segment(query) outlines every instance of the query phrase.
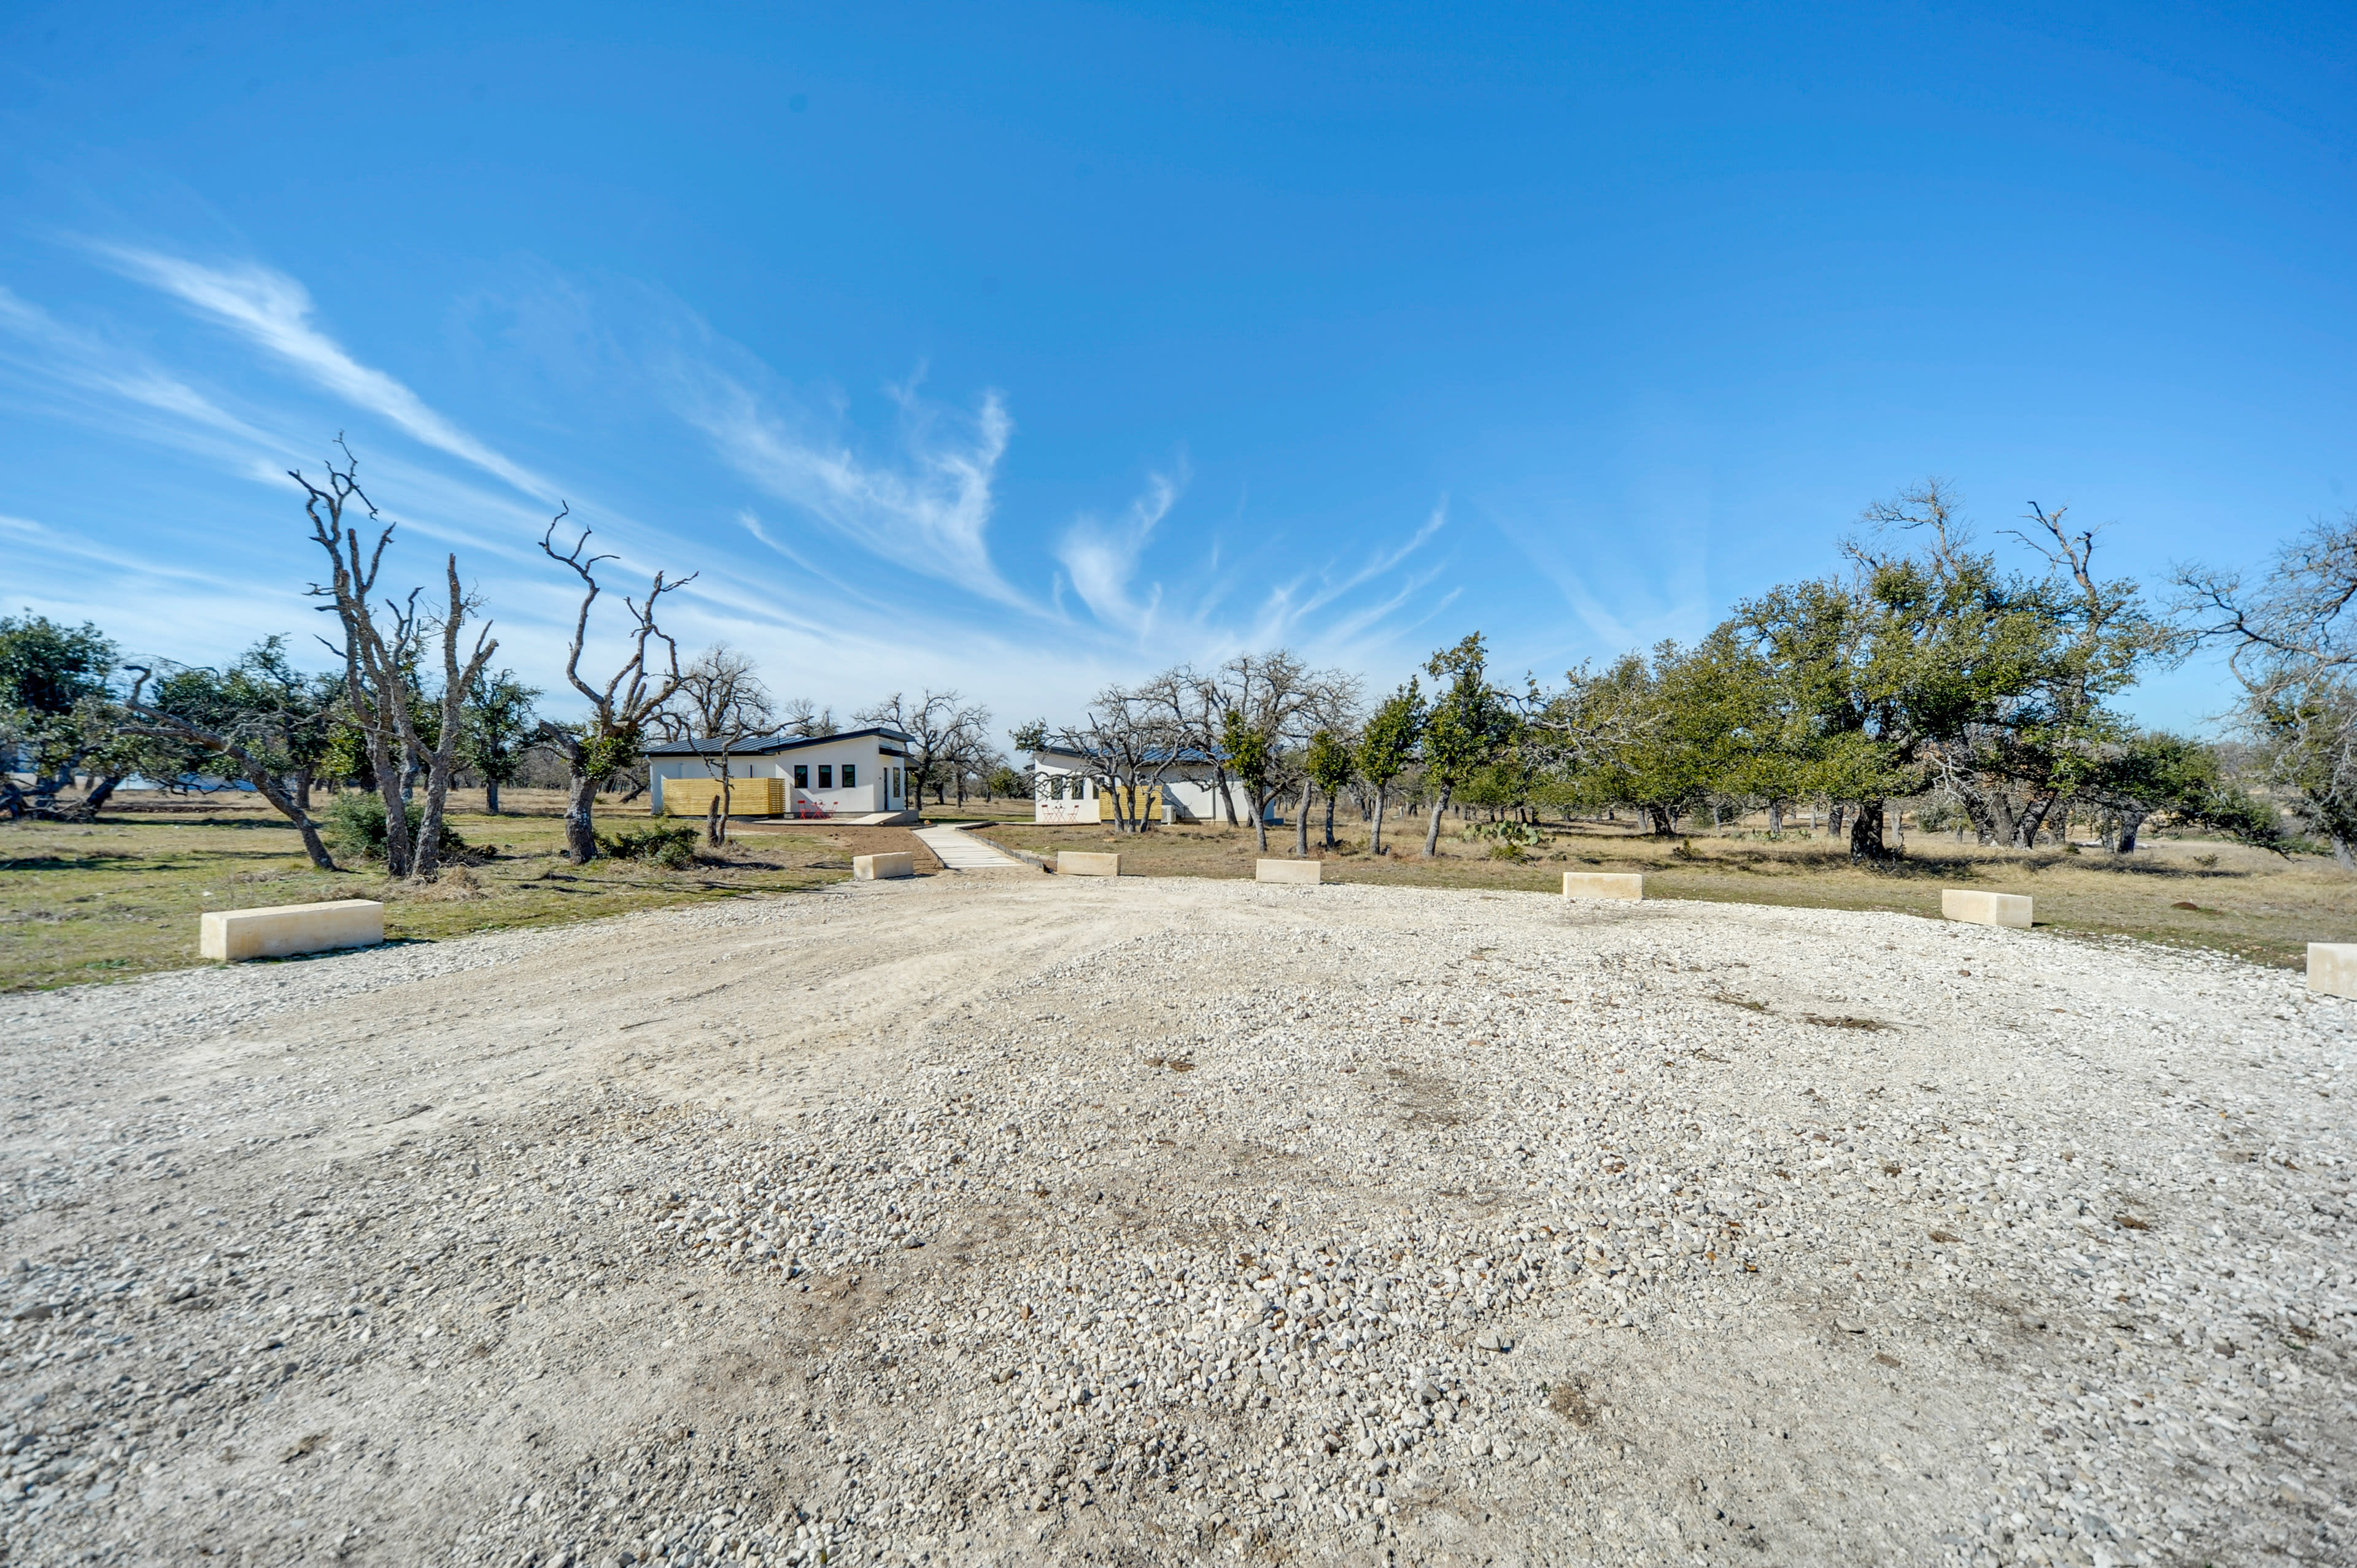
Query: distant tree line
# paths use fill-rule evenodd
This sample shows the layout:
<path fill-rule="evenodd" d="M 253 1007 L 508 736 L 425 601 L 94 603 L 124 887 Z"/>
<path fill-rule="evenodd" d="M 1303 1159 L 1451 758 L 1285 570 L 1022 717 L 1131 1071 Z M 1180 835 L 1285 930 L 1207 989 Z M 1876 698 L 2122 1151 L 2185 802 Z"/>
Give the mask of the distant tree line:
<path fill-rule="evenodd" d="M 1139 684 L 1107 686 L 1074 722 L 1024 725 L 1017 745 L 1074 753 L 1114 803 L 1118 832 L 1146 831 L 1135 805 L 1181 767 L 1208 766 L 1224 810 L 1232 780 L 1250 802 L 1264 849 L 1265 804 L 1297 792 L 1296 853 L 1307 854 L 1313 796 L 1325 797 L 1328 845 L 1336 801 L 1356 801 L 1380 851 L 1385 805 L 1411 804 L 1425 814 L 1422 854 L 1434 854 L 1450 810 L 1502 822 L 1625 811 L 1655 834 L 1674 834 L 1685 820 L 1764 813 L 1772 834 L 1805 810 L 1863 863 L 1895 855 L 1896 803 L 1910 805 L 1921 828 L 1952 828 L 1981 843 L 2029 848 L 2082 821 L 2124 854 L 2156 819 L 2283 851 L 2319 839 L 2346 867 L 2357 854 L 2357 680 L 2352 680 L 2352 604 L 2357 602 L 2357 516 L 2311 529 L 2255 581 L 2192 567 L 2179 574 L 2174 600 L 2157 607 L 2135 583 L 2097 570 L 2095 533 L 2034 504 L 2012 537 L 2029 564 L 2010 567 L 1972 541 L 1945 487 L 1933 480 L 1867 509 L 1835 572 L 1747 599 L 1705 638 L 1570 671 L 1558 687 L 1496 681 L 1480 632 L 1434 654 L 1417 676 L 1369 708 L 1354 676 L 1309 670 L 1286 651 L 1237 658 L 1209 673 L 1180 665 Z M 2119 705 L 2143 674 L 2179 662 L 2205 642 L 2226 647 L 2239 687 L 2235 742 L 2219 745 L 2137 726 Z"/>
<path fill-rule="evenodd" d="M 829 736 L 839 728 L 831 712 L 802 699 L 773 699 L 745 656 L 721 643 L 684 663 L 658 616 L 663 599 L 691 580 L 656 572 L 640 596 L 619 597 L 621 653 L 609 667 L 588 663 L 610 562 L 561 508 L 539 542 L 544 555 L 571 577 L 580 593 L 563 672 L 584 716 L 566 722 L 539 712 L 544 693 L 493 664 L 499 645 L 450 553 L 435 593 L 388 586 L 383 575 L 397 533 L 362 488 L 351 453 L 341 444 L 319 474 L 291 471 L 327 573 L 307 589 L 333 621 L 322 642 L 339 668 L 318 673 L 297 669 L 285 636 L 269 636 L 220 670 L 126 658 L 98 626 L 68 627 L 32 614 L 0 618 L 0 818 L 89 819 L 133 778 L 177 791 L 243 786 L 291 821 L 315 865 L 334 867 L 317 797 L 329 790 L 357 834 L 394 876 L 432 879 L 450 836 L 444 824 L 449 789 L 462 780 L 483 789 L 489 811 L 500 812 L 500 789 L 520 784 L 564 789 L 567 854 L 581 864 L 602 853 L 592 818 L 598 793 L 619 784 L 626 799 L 646 787 L 639 757 L 651 738 L 696 738 L 720 777 L 732 752 L 767 735 Z M 897 695 L 855 717 L 909 731 L 911 782 L 942 797 L 1006 789 L 1015 776 L 987 741 L 989 712 L 951 692 L 927 693 L 912 703 Z"/>
<path fill-rule="evenodd" d="M 1745 600 L 1706 637 L 1568 671 L 1560 685 L 1498 681 L 1479 631 L 1433 654 L 1415 678 L 1371 702 L 1359 677 L 1276 650 L 1104 688 L 1074 721 L 1021 725 L 1017 746 L 1075 754 L 1114 805 L 1117 832 L 1144 832 L 1144 802 L 1178 768 L 1208 768 L 1223 818 L 1238 826 L 1240 800 L 1264 850 L 1271 814 L 1290 805 L 1297 854 L 1308 854 L 1316 802 L 1330 848 L 1337 804 L 1354 805 L 1378 850 L 1394 808 L 1423 815 L 1422 854 L 1435 854 L 1448 814 L 1483 818 L 1501 834 L 1547 815 L 1629 816 L 1656 835 L 1762 811 L 1773 834 L 1804 812 L 1864 863 L 1891 857 L 1901 802 L 1919 826 L 2024 849 L 2083 821 L 2121 854 L 2158 821 L 2282 850 L 2321 841 L 2348 867 L 2357 854 L 2357 514 L 2311 527 L 2255 575 L 2195 566 L 2179 572 L 2167 605 L 2097 570 L 2095 535 L 2034 504 L 2017 531 L 2020 564 L 1976 546 L 1936 480 L 1867 508 L 1835 571 Z M 1 817 L 89 817 L 133 777 L 177 789 L 237 779 L 290 820 L 317 865 L 333 864 L 314 808 L 320 789 L 361 791 L 381 855 L 395 875 L 434 875 L 453 783 L 479 785 L 495 814 L 502 787 L 562 788 L 568 854 L 582 863 L 600 853 L 591 818 L 600 790 L 644 789 L 639 757 L 651 738 L 694 739 L 718 779 L 735 755 L 766 736 L 835 734 L 832 711 L 769 693 L 750 659 L 722 643 L 684 662 L 658 618 L 662 600 L 688 582 L 657 571 L 639 596 L 619 596 L 621 653 L 588 665 L 610 563 L 561 508 L 539 546 L 580 593 L 563 672 L 582 717 L 558 721 L 537 711 L 544 693 L 493 665 L 499 646 L 450 554 L 433 595 L 382 585 L 395 526 L 380 519 L 342 443 L 318 477 L 292 472 L 328 573 L 308 589 L 330 620 L 331 671 L 305 672 L 275 635 L 221 670 L 126 660 L 104 632 L 30 615 L 0 619 Z M 909 736 L 906 768 L 916 802 L 1030 795 L 1034 780 L 989 743 L 990 711 L 950 690 L 893 694 L 851 717 Z M 2217 744 L 2136 726 L 2119 705 L 2139 679 L 2207 644 L 2223 649 L 2236 684 L 2233 741 Z M 726 832 L 726 787 L 711 835 Z"/>

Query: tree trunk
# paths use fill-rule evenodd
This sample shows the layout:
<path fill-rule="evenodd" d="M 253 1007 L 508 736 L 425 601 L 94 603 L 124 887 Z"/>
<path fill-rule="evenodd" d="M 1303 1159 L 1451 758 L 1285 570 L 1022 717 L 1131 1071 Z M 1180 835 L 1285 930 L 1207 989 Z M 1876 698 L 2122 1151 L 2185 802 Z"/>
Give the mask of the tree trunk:
<path fill-rule="evenodd" d="M 2008 794 L 2000 788 L 1990 792 L 1986 800 L 1987 811 L 1995 831 L 1995 842 L 2007 847 L 2018 847 L 2019 817 Z"/>
<path fill-rule="evenodd" d="M 1977 789 L 1957 784 L 1955 793 L 1981 844 L 1996 843 L 1998 832 L 1996 818 L 1990 802 Z"/>
<path fill-rule="evenodd" d="M 2336 833 L 2332 835 L 2336 864 L 2343 870 L 2357 869 L 2357 848 L 2349 838 Z"/>
<path fill-rule="evenodd" d="M 315 823 L 252 752 L 227 737 L 198 730 L 177 719 L 134 703 L 131 711 L 187 740 L 193 740 L 222 757 L 233 760 L 260 794 L 296 826 L 314 867 L 333 872 L 339 869 L 319 837 Z"/>
<path fill-rule="evenodd" d="M 2018 828 L 2018 847 L 2030 849 L 2035 847 L 2037 835 L 2060 796 L 2058 791 L 2049 791 L 2042 799 L 2032 803 L 2023 815 Z"/>
<path fill-rule="evenodd" d="M 1334 822 L 1336 807 L 1335 796 L 1329 792 L 1327 797 L 1324 822 L 1322 848 L 1329 850 L 1335 846 Z"/>
<path fill-rule="evenodd" d="M 409 876 L 414 862 L 414 848 L 406 815 L 406 794 L 401 784 L 401 771 L 394 764 L 391 741 L 377 729 L 371 728 L 368 749 L 386 811 L 386 867 L 388 875 L 400 880 Z"/>
<path fill-rule="evenodd" d="M 2141 826 L 2148 813 L 2140 810 L 2127 810 L 2116 813 L 2114 853 L 2123 854 L 2135 853 Z"/>
<path fill-rule="evenodd" d="M 86 795 L 79 809 L 79 814 L 86 818 L 93 816 L 102 809 L 123 780 L 123 775 L 111 775 L 101 779 Z"/>
<path fill-rule="evenodd" d="M 1220 815 L 1231 827 L 1238 825 L 1228 779 L 1222 768 L 1215 767 L 1214 777 L 1219 797 Z"/>
<path fill-rule="evenodd" d="M 487 814 L 496 816 L 500 814 L 500 780 L 487 777 L 485 783 Z"/>
<path fill-rule="evenodd" d="M 1783 802 L 1779 799 L 1772 799 L 1768 802 L 1769 831 L 1771 837 L 1781 836 L 1783 827 Z"/>
<path fill-rule="evenodd" d="M 1296 854 L 1297 858 L 1307 858 L 1308 852 L 1308 813 L 1310 809 L 1312 782 L 1305 779 L 1297 816 Z"/>
<path fill-rule="evenodd" d="M 1433 858 L 1437 854 L 1441 821 L 1449 805 L 1454 786 L 1444 784 L 1433 805 L 1422 853 L 1424 858 Z"/>
<path fill-rule="evenodd" d="M 455 737 L 446 725 L 447 744 L 430 757 L 427 772 L 426 805 L 421 816 L 419 840 L 413 849 L 413 875 L 421 880 L 431 880 L 438 875 L 442 825 L 445 818 L 452 766 L 451 752 L 455 746 Z"/>
<path fill-rule="evenodd" d="M 1826 834 L 1829 838 L 1837 839 L 1842 837 L 1845 808 L 1841 802 L 1834 802 L 1828 808 Z"/>
<path fill-rule="evenodd" d="M 708 801 L 705 830 L 705 837 L 708 846 L 717 848 L 721 843 L 721 799 L 716 795 Z"/>
<path fill-rule="evenodd" d="M 576 865 L 587 865 L 598 854 L 594 828 L 595 781 L 580 771 L 577 761 L 569 779 L 567 803 L 563 818 L 568 859 Z"/>
<path fill-rule="evenodd" d="M 1384 815 L 1384 803 L 1385 788 L 1383 784 L 1376 784 L 1373 788 L 1373 807 L 1370 854 L 1379 856 L 1383 853 L 1382 836 Z"/>
<path fill-rule="evenodd" d="M 1652 818 L 1653 824 L 1653 833 L 1657 836 L 1665 837 L 1674 836 L 1675 830 L 1674 821 L 1665 807 L 1659 805 L 1649 805 L 1645 809 Z"/>
<path fill-rule="evenodd" d="M 1850 835 L 1850 858 L 1855 862 L 1862 861 L 1882 863 L 1890 857 L 1884 837 L 1884 801 L 1877 800 L 1859 801 L 1852 822 Z"/>
<path fill-rule="evenodd" d="M 1254 788 L 1249 794 L 1258 852 L 1265 854 L 1268 847 L 1266 830 L 1266 797 L 1259 788 Z"/>

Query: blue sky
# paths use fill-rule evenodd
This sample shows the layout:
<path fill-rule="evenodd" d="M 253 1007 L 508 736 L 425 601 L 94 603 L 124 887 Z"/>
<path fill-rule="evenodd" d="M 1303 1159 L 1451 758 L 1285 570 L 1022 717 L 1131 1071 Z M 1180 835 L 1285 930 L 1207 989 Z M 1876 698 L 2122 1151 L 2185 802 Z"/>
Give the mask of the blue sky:
<path fill-rule="evenodd" d="M 554 686 L 571 596 L 533 544 L 561 499 L 631 574 L 700 572 L 668 619 L 689 649 L 723 637 L 759 654 L 773 687 L 851 709 L 893 688 L 958 686 L 1016 720 L 1068 714 L 1101 682 L 1279 641 L 1385 684 L 1476 627 L 1509 670 L 1541 672 L 1708 628 L 1742 595 L 1825 568 L 1861 506 L 1929 473 L 1951 479 L 1991 537 L 2033 499 L 2103 524 L 2111 564 L 2156 583 L 2173 561 L 2250 562 L 2310 520 L 2356 505 L 2357 11 L 2304 8 L 1636 7 L 124 6 L 17 4 L 0 22 L 0 599 L 110 628 L 131 650 L 210 663 L 266 631 L 308 632 L 314 562 L 285 467 L 314 468 L 339 430 L 402 539 L 392 576 L 425 582 L 454 547 L 500 627 L 503 662 Z M 2224 704 L 2213 671 L 2196 665 L 2140 693 L 2146 717 L 2190 725 Z"/>

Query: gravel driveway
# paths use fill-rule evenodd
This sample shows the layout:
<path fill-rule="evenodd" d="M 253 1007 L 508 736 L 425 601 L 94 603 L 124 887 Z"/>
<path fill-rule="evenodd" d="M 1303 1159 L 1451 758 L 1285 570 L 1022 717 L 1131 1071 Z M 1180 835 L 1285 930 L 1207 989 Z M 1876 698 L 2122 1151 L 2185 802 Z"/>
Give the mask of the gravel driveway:
<path fill-rule="evenodd" d="M 2357 1004 L 2307 997 L 2297 977 L 2209 956 L 1865 914 L 1682 903 L 1575 906 L 1524 894 L 999 875 L 888 884 L 1 1000 L 6 1293 L 0 1560 L 12 1563 L 2200 1563 L 2357 1558 L 2351 1115 Z"/>

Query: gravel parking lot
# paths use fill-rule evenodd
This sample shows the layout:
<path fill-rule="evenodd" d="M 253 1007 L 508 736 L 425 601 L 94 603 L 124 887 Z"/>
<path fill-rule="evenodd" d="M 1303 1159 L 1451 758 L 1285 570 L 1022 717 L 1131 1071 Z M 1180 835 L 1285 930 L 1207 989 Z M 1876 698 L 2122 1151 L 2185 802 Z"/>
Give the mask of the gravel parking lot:
<path fill-rule="evenodd" d="M 2357 1556 L 2351 1116 L 2357 1004 L 2308 997 L 2296 976 L 2214 957 L 1880 915 L 1700 904 L 1566 905 L 1541 896 L 995 873 L 698 906 L 578 926 L 2 998 L 6 1303 L 0 1556 L 12 1563 L 2233 1563 Z"/>

